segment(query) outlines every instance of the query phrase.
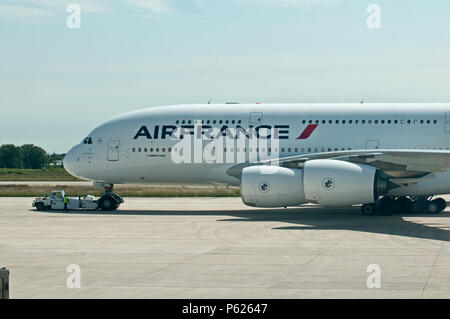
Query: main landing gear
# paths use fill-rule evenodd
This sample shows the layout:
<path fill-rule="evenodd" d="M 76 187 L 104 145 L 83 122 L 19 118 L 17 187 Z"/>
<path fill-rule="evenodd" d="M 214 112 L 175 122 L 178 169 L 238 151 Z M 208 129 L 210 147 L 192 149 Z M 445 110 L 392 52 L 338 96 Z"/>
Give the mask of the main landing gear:
<path fill-rule="evenodd" d="M 109 186 L 105 186 L 105 190 L 103 194 L 98 201 L 98 208 L 102 210 L 103 211 L 113 211 L 117 209 L 124 201 L 122 197 L 119 195 L 113 192 L 113 185 Z"/>
<path fill-rule="evenodd" d="M 432 197 L 410 198 L 402 196 L 400 197 L 390 197 L 386 196 L 379 199 L 376 203 L 366 204 L 361 207 L 361 211 L 363 215 L 373 215 L 377 214 L 384 215 L 389 215 L 397 213 L 420 213 L 424 212 L 434 214 L 441 212 L 446 208 L 447 204 L 445 200 L 441 198 L 432 199 Z"/>

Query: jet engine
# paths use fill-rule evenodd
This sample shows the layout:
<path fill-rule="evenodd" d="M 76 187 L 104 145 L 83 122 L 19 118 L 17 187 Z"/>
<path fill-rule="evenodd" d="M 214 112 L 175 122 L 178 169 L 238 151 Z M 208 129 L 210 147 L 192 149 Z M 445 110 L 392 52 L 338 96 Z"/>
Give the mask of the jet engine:
<path fill-rule="evenodd" d="M 387 194 L 388 188 L 388 180 L 381 175 L 379 171 L 371 166 L 336 160 L 319 160 L 306 161 L 302 169 L 265 165 L 251 166 L 243 169 L 241 179 L 241 194 L 244 203 L 250 206 L 263 207 L 274 207 L 295 206 L 305 203 L 314 203 L 324 206 L 349 206 L 355 204 L 373 203 L 379 195 Z"/>

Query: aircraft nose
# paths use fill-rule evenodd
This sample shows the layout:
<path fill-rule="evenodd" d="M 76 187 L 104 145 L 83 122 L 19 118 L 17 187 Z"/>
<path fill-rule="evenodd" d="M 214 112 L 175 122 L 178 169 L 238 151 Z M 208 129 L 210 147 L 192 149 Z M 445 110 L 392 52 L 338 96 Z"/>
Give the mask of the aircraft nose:
<path fill-rule="evenodd" d="M 66 154 L 63 160 L 63 165 L 66 171 L 72 175 L 75 176 L 77 175 L 76 164 L 77 163 L 76 156 L 77 156 L 76 151 L 77 147 L 75 146 Z"/>

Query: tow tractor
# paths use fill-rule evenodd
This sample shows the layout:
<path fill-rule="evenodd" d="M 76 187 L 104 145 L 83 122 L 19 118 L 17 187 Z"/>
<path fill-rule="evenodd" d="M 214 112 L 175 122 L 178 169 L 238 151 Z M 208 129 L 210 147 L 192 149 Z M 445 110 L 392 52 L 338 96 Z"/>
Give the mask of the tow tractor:
<path fill-rule="evenodd" d="M 124 201 L 118 194 L 106 191 L 98 200 L 92 195 L 87 195 L 83 197 L 68 197 L 67 208 L 70 210 L 77 210 L 82 209 L 91 210 L 95 210 L 99 209 L 105 211 L 109 211 L 116 210 Z M 41 198 L 36 198 L 31 205 L 38 210 L 64 210 L 64 202 L 65 190 L 55 190 L 50 193 L 48 197 L 47 195 Z"/>

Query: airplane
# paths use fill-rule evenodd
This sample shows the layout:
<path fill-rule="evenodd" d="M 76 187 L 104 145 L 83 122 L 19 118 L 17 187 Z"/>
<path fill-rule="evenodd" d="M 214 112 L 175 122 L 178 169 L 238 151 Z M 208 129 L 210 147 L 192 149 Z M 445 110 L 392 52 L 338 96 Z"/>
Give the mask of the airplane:
<path fill-rule="evenodd" d="M 397 211 L 438 213 L 446 209 L 446 202 L 436 194 L 450 194 L 450 105 L 445 104 L 333 103 L 291 104 L 248 104 L 227 103 L 219 104 L 174 105 L 146 108 L 116 117 L 97 127 L 67 153 L 64 159 L 64 167 L 73 176 L 93 182 L 95 187 L 102 187 L 106 190 L 99 200 L 99 207 L 104 210 L 116 210 L 122 198 L 112 190 L 115 184 L 154 185 L 169 184 L 204 185 L 231 185 L 240 187 L 242 200 L 247 205 L 255 207 L 288 207 L 310 203 L 331 207 L 348 207 L 359 204 L 364 215 L 387 215 Z"/>

